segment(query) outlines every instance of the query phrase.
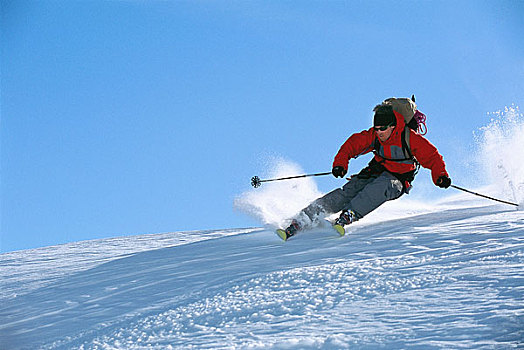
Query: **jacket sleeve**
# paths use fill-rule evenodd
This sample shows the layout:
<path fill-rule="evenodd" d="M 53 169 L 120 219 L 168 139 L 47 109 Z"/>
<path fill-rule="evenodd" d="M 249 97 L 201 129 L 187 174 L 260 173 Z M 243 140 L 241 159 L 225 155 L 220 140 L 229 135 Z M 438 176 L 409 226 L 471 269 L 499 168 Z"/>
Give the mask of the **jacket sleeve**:
<path fill-rule="evenodd" d="M 436 147 L 427 140 L 427 139 L 420 135 L 413 132 L 410 134 L 411 140 L 411 148 L 413 154 L 420 164 L 423 167 L 431 170 L 432 178 L 433 182 L 436 184 L 437 179 L 441 176 L 449 176 L 446 170 L 445 163 L 442 156 L 439 153 Z"/>
<path fill-rule="evenodd" d="M 373 151 L 374 134 L 371 128 L 370 130 L 365 130 L 359 133 L 354 134 L 349 137 L 341 147 L 334 159 L 333 167 L 338 166 L 342 166 L 347 172 L 348 168 L 349 159 L 358 157 L 359 155 L 367 153 Z"/>

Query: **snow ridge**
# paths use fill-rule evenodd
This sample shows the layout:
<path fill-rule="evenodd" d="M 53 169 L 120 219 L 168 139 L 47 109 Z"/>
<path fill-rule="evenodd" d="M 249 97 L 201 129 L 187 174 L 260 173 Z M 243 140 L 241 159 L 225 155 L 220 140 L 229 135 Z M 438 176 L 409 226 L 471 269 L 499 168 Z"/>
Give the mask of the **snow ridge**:
<path fill-rule="evenodd" d="M 270 231 L 255 229 L 224 232 L 201 232 L 203 239 L 184 244 L 144 249 L 148 241 L 155 245 L 155 235 L 128 238 L 128 247 L 141 245 L 140 251 L 98 262 L 85 269 L 72 268 L 65 263 L 63 276 L 24 294 L 11 287 L 16 295 L 0 305 L 0 344 L 7 349 L 209 349 L 254 348 L 326 349 L 415 348 L 433 349 L 464 348 L 486 349 L 520 347 L 524 336 L 523 276 L 524 268 L 524 218 L 521 212 L 502 206 L 480 206 L 412 216 L 401 221 L 386 221 L 352 227 L 349 236 L 341 238 L 326 228 L 304 233 L 287 242 L 282 242 Z M 85 242 L 84 248 L 92 252 L 107 249 L 108 242 L 101 241 Z M 41 259 L 41 250 L 27 251 L 24 264 Z M 61 268 L 56 260 L 52 268 Z"/>

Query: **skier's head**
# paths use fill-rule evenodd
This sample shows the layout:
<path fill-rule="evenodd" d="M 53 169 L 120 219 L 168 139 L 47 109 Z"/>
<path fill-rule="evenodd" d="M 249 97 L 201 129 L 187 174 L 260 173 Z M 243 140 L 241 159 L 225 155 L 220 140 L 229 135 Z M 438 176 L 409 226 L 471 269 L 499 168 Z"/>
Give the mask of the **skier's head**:
<path fill-rule="evenodd" d="M 391 105 L 381 104 L 374 107 L 373 112 L 374 110 L 374 115 L 373 126 L 376 127 L 385 126 L 396 125 L 396 117 L 394 113 Z"/>

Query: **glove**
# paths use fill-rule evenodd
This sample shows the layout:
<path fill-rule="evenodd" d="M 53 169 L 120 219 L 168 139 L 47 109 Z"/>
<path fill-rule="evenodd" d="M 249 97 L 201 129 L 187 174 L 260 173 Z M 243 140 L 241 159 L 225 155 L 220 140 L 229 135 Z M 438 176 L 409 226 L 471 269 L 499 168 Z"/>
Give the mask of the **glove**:
<path fill-rule="evenodd" d="M 447 176 L 441 176 L 437 179 L 436 184 L 437 186 L 442 188 L 446 188 L 450 187 L 451 183 L 451 179 Z"/>
<path fill-rule="evenodd" d="M 334 168 L 333 166 L 332 172 L 333 176 L 342 178 L 347 172 L 347 171 L 344 167 L 340 166 L 335 166 Z"/>

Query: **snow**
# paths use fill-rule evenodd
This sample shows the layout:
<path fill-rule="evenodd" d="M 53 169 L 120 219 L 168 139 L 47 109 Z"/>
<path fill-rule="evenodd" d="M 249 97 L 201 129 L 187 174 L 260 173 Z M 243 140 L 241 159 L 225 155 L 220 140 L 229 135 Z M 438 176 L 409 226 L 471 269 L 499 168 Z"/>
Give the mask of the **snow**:
<path fill-rule="evenodd" d="M 516 348 L 524 346 L 524 214 L 504 205 L 478 205 L 410 216 L 401 221 L 393 220 L 355 225 L 347 236 L 341 238 L 327 227 L 304 233 L 287 242 L 282 242 L 271 230 L 264 228 L 171 233 L 82 242 L 0 255 L 2 291 L 0 313 L 0 349 L 178 349 L 285 348 L 295 349 L 454 348 Z"/>
<path fill-rule="evenodd" d="M 410 195 L 389 203 L 349 227 L 349 233 L 341 238 L 327 225 L 298 235 L 285 243 L 275 235 L 272 226 L 283 222 L 320 193 L 311 179 L 267 184 L 234 200 L 237 208 L 258 217 L 266 227 L 167 233 L 79 242 L 30 250 L 0 254 L 0 349 L 370 349 L 501 349 L 524 348 L 524 214 L 522 210 L 524 194 L 522 115 L 514 108 L 507 110 L 479 134 L 480 157 L 485 156 L 483 164 L 493 177 L 479 192 L 519 202 L 519 208 L 492 202 L 462 192 L 437 202 L 429 198 L 415 199 Z M 297 166 L 284 162 L 275 175 L 285 176 L 301 171 Z M 282 206 L 279 198 L 295 198 Z M 505 152 L 508 144 L 512 145 L 512 152 Z"/>

